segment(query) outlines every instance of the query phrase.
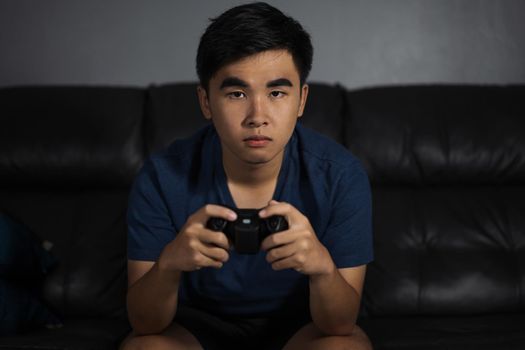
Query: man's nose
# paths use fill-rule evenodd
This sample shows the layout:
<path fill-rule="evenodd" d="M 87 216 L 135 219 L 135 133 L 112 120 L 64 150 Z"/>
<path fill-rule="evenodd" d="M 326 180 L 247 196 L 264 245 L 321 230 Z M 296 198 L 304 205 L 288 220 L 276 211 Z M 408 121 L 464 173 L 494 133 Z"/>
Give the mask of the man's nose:
<path fill-rule="evenodd" d="M 249 127 L 256 128 L 262 126 L 268 125 L 265 102 L 262 97 L 256 97 L 251 100 L 250 106 L 245 120 L 245 124 Z"/>

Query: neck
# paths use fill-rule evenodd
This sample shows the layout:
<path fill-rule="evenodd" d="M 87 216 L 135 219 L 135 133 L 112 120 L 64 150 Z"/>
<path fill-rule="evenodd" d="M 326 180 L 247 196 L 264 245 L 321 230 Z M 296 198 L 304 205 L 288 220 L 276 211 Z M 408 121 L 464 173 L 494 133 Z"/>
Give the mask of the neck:
<path fill-rule="evenodd" d="M 225 152 L 223 147 L 223 165 L 229 183 L 233 183 L 242 187 L 246 186 L 253 187 L 263 186 L 270 183 L 275 182 L 280 171 L 284 155 L 284 150 L 273 159 L 267 162 L 254 164 L 240 161 L 232 155 Z"/>

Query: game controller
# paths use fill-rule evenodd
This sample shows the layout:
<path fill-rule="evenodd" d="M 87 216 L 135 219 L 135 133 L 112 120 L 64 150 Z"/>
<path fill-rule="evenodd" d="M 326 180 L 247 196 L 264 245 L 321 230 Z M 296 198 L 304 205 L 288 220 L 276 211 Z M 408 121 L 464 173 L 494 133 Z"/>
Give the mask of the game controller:
<path fill-rule="evenodd" d="M 256 254 L 260 249 L 261 242 L 268 236 L 274 233 L 286 230 L 288 229 L 288 224 L 284 216 L 276 215 L 264 219 L 259 217 L 258 213 L 262 209 L 238 209 L 230 208 L 237 213 L 237 219 L 234 221 L 230 221 L 217 217 L 213 217 L 208 220 L 206 227 L 211 230 L 223 232 L 233 244 L 237 253 L 242 254 Z"/>

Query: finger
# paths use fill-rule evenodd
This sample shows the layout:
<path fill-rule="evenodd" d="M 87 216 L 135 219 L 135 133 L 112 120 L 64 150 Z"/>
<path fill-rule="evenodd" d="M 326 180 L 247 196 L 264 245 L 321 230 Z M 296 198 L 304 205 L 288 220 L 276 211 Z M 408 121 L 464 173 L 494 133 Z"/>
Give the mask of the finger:
<path fill-rule="evenodd" d="M 226 219 L 224 220 L 234 221 L 237 217 L 236 213 L 232 209 L 222 206 L 211 204 L 207 204 L 192 215 L 193 219 L 205 226 L 207 221 L 212 217 L 216 217 Z"/>
<path fill-rule="evenodd" d="M 213 260 L 213 259 L 206 257 L 203 263 L 197 267 L 197 270 L 200 270 L 202 266 L 203 267 L 212 267 L 216 269 L 220 269 L 225 264 L 221 261 Z"/>
<path fill-rule="evenodd" d="M 292 244 L 282 246 L 271 249 L 267 254 L 266 257 L 267 262 L 271 263 L 271 264 L 279 260 L 285 259 L 295 254 L 296 249 L 295 248 Z"/>
<path fill-rule="evenodd" d="M 208 229 L 203 229 L 198 236 L 199 241 L 206 244 L 211 244 L 219 247 L 223 249 L 230 250 L 230 243 L 227 237 L 223 232 L 210 230 Z"/>
<path fill-rule="evenodd" d="M 278 215 L 285 216 L 288 220 L 288 216 L 291 215 L 295 208 L 291 205 L 289 203 L 283 202 L 279 202 L 272 200 L 267 207 L 263 208 L 259 213 L 260 218 L 266 218 L 274 215 Z"/>
<path fill-rule="evenodd" d="M 288 257 L 284 259 L 278 260 L 272 263 L 271 265 L 273 270 L 280 271 L 278 270 L 290 269 L 294 269 L 299 272 L 301 272 L 303 263 L 300 262 L 296 254 L 293 255 Z"/>
<path fill-rule="evenodd" d="M 263 240 L 261 244 L 261 249 L 267 251 L 275 248 L 279 246 L 290 244 L 298 239 L 301 234 L 300 232 L 289 230 L 278 232 L 270 235 Z"/>
<path fill-rule="evenodd" d="M 201 253 L 200 253 L 199 257 L 197 260 L 195 269 L 198 270 L 203 267 L 207 267 L 220 268 L 223 266 L 223 262 L 216 260 L 213 259 Z"/>
<path fill-rule="evenodd" d="M 222 263 L 226 262 L 229 258 L 229 254 L 228 253 L 225 249 L 210 245 L 205 245 L 203 244 L 200 250 L 203 255 L 217 262 L 221 262 Z"/>

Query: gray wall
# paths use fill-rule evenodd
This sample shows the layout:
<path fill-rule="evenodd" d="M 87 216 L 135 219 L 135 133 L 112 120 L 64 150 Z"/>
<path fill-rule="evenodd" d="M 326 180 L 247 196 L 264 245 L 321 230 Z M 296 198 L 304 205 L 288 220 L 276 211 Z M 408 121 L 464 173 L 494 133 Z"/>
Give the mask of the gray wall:
<path fill-rule="evenodd" d="M 275 0 L 270 2 L 299 20 L 312 35 L 315 49 L 314 66 L 310 81 L 339 82 L 348 87 L 358 87 L 384 84 L 421 83 L 525 83 L 525 0 L 338 0 L 326 1 L 304 0 L 295 1 Z M 0 85 L 57 84 L 145 85 L 155 83 L 196 80 L 194 60 L 198 40 L 207 24 L 207 19 L 242 1 L 216 0 L 186 1 L 162 0 L 0 0 Z"/>

